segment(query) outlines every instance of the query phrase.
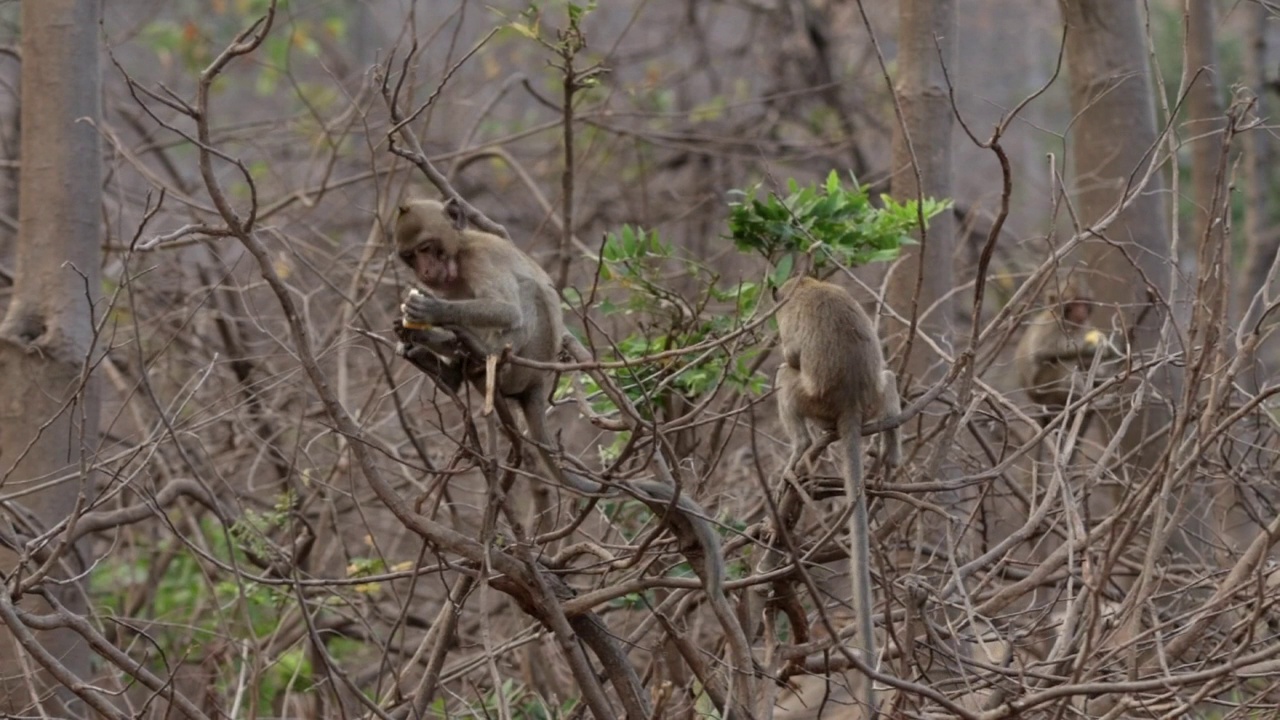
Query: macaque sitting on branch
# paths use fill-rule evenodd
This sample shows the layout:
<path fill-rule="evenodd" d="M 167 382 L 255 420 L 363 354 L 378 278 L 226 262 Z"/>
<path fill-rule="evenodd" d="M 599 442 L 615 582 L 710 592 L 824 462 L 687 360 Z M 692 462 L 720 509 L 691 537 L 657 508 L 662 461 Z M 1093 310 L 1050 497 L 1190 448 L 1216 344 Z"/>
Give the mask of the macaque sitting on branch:
<path fill-rule="evenodd" d="M 486 383 L 503 398 L 514 400 L 520 406 L 535 450 L 554 479 L 562 485 L 586 494 L 606 494 L 606 487 L 558 466 L 551 455 L 554 446 L 545 423 L 554 377 L 550 371 L 508 363 L 494 376 L 494 360 L 506 350 L 523 359 L 553 363 L 560 355 L 564 330 L 559 297 L 547 273 L 507 239 L 469 228 L 458 203 L 416 199 L 401 206 L 394 230 L 396 253 L 431 294 L 412 290 L 402 306 L 403 319 L 396 330 L 403 355 L 456 391 L 463 379 Z M 692 514 L 706 544 L 715 546 L 706 554 L 716 577 L 722 576 L 718 536 L 707 524 L 704 511 L 686 495 L 680 495 L 673 509 Z M 637 481 L 630 484 L 640 495 L 654 498 L 663 509 L 675 496 L 675 490 L 659 482 Z M 473 360 L 476 349 L 487 359 L 482 370 Z"/>
<path fill-rule="evenodd" d="M 870 536 L 862 457 L 862 423 L 897 416 L 902 412 L 894 373 L 886 368 L 878 337 L 868 315 L 843 287 L 805 276 L 788 280 L 775 295 L 782 302 L 776 314 L 783 361 L 775 377 L 780 418 L 793 446 L 784 474 L 801 466 L 813 444 L 810 426 L 838 433 L 847 501 L 852 509 L 849 520 L 850 566 L 851 588 L 862 660 L 874 668 L 876 664 L 869 547 Z M 897 426 L 882 433 L 882 452 L 887 466 L 900 466 L 902 450 Z M 854 696 L 875 716 L 876 703 L 872 679 L 864 674 Z"/>
<path fill-rule="evenodd" d="M 724 559 L 719 537 L 706 511 L 685 492 L 657 480 L 620 481 L 608 487 L 561 466 L 553 457 L 555 446 L 545 421 L 555 380 L 552 371 L 508 363 L 496 369 L 498 356 L 507 351 L 522 359 L 554 363 L 560 355 L 565 331 L 558 293 L 546 272 L 509 240 L 468 227 L 462 208 L 455 201 L 414 200 L 401 205 L 394 229 L 395 252 L 429 293 L 412 290 L 402 306 L 402 320 L 396 328 L 400 354 L 453 391 L 465 380 L 485 387 L 487 407 L 510 398 L 520 406 L 532 445 L 550 477 L 563 486 L 587 495 L 612 496 L 621 486 L 674 528 L 691 560 L 697 549 L 705 562 L 693 563 L 734 651 L 735 686 L 741 689 L 755 670 L 750 648 L 724 593 Z"/>
<path fill-rule="evenodd" d="M 1033 402 L 1058 411 L 1081 398 L 1088 389 L 1086 379 L 1095 358 L 1104 361 L 1122 356 L 1108 335 L 1097 328 L 1091 320 L 1094 303 L 1082 286 L 1074 282 L 1069 284 L 1060 298 L 1053 295 L 1048 296 L 1048 307 L 1036 315 L 1026 329 L 1016 349 L 1015 366 L 1019 384 Z"/>

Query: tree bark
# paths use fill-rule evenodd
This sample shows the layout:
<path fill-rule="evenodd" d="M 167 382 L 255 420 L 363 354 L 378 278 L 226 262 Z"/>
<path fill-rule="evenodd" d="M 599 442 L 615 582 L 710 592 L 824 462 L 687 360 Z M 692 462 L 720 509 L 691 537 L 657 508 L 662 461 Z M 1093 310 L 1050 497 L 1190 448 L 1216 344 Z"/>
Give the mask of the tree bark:
<path fill-rule="evenodd" d="M 89 468 L 97 445 L 98 397 L 86 369 L 94 338 L 90 300 L 100 298 L 100 239 L 101 175 L 98 124 L 101 103 L 99 43 L 101 8 L 99 0 L 41 0 L 22 3 L 21 121 L 18 241 L 13 299 L 0 326 L 0 464 L 4 493 L 18 500 L 44 528 L 67 518 L 89 481 Z M 18 648 L 11 633 L 0 627 L 0 715 L 28 714 L 36 702 L 23 679 L 24 666 L 39 666 Z M 77 677 L 89 681 L 89 652 L 71 631 L 37 633 L 43 646 Z M 65 706 L 42 698 L 44 710 L 53 716 L 83 716 L 83 708 L 64 688 L 54 694 Z M 84 610 L 83 594 L 76 584 L 45 584 L 75 613 Z M 65 579 L 84 567 L 74 548 L 66 552 L 51 576 Z M 0 553 L 0 568 L 11 573 L 18 558 L 6 549 Z M 41 694 L 52 682 L 43 673 L 32 680 Z M 11 522 L 29 535 L 35 534 L 16 516 Z M 40 563 L 29 561 L 20 573 L 27 576 Z M 26 598 L 23 604 L 46 612 L 48 608 Z M 61 539 L 56 535 L 45 550 L 56 551 Z"/>
<path fill-rule="evenodd" d="M 1242 264 L 1243 279 L 1236 289 L 1236 316 L 1245 318 L 1247 328 L 1255 324 L 1263 309 L 1262 305 L 1251 307 L 1252 298 L 1266 283 L 1269 270 L 1280 244 L 1280 233 L 1274 228 L 1271 198 L 1274 193 L 1274 175 L 1272 169 L 1272 149 L 1267 128 L 1256 128 L 1245 133 L 1243 138 L 1244 208 L 1244 226 L 1245 248 Z M 1249 3 L 1238 10 L 1247 14 L 1245 25 L 1249 28 L 1243 55 L 1244 83 L 1256 96 L 1255 115 L 1260 118 L 1270 118 L 1271 92 L 1267 79 L 1269 10 L 1262 3 Z"/>
<path fill-rule="evenodd" d="M 952 198 L 952 140 L 954 116 L 943 65 L 953 77 L 958 30 L 955 0 L 899 0 L 898 51 L 894 93 L 901 115 L 892 135 L 890 193 L 899 201 Z M 891 356 L 906 376 L 899 375 L 899 385 L 940 380 L 948 365 L 921 337 L 928 336 L 944 348 L 950 348 L 956 319 L 949 294 L 954 284 L 955 215 L 950 211 L 937 215 L 922 232 L 915 233 L 920 244 L 905 247 L 887 282 L 886 302 L 906 323 L 887 316 L 885 324 Z M 915 548 L 900 548 L 891 555 L 891 564 L 909 573 L 932 573 L 939 588 L 943 585 L 944 566 L 921 555 Z M 913 531 L 921 546 L 946 547 L 956 524 L 921 522 Z M 974 492 L 940 492 L 934 500 L 960 517 L 972 516 Z M 947 458 L 939 468 L 936 454 L 923 461 L 943 478 L 955 478 L 959 468 Z M 971 653 L 965 642 L 948 642 L 943 654 L 966 659 Z M 915 426 L 922 438 L 928 435 L 936 419 L 923 417 Z M 885 503 L 882 517 L 892 517 L 903 511 L 897 500 Z M 966 544 L 953 547 L 953 558 L 967 554 Z M 932 620 L 944 626 L 954 620 L 940 613 Z M 914 335 L 908 336 L 913 317 L 917 325 Z"/>
<path fill-rule="evenodd" d="M 1071 109 L 1076 116 L 1068 138 L 1075 179 L 1074 195 L 1078 220 L 1084 226 L 1090 225 L 1135 191 L 1132 184 L 1141 178 L 1158 139 L 1153 96 L 1138 1 L 1132 0 L 1062 0 L 1063 16 L 1068 25 L 1066 55 L 1070 80 Z M 1092 295 L 1107 309 L 1124 317 L 1119 327 L 1130 328 L 1139 319 L 1143 320 L 1134 335 L 1136 350 L 1152 348 L 1163 320 L 1161 312 L 1141 312 L 1149 304 L 1148 289 L 1168 300 L 1172 282 L 1172 264 L 1162 177 L 1155 173 L 1133 202 L 1105 230 L 1106 240 L 1096 238 L 1085 243 L 1082 255 Z M 1135 428 L 1134 444 L 1165 422 L 1165 412 L 1152 409 L 1143 427 Z M 1102 327 L 1111 327 L 1111 317 L 1094 317 Z"/>
<path fill-rule="evenodd" d="M 1195 309 L 1207 334 L 1202 341 L 1205 348 L 1216 344 L 1218 330 L 1225 326 L 1228 257 L 1223 213 L 1228 204 L 1227 177 L 1219 177 L 1218 167 L 1221 154 L 1221 131 L 1224 125 L 1224 114 L 1218 78 L 1217 56 L 1214 44 L 1215 13 L 1212 0 L 1187 0 L 1186 18 L 1187 44 L 1186 78 L 1192 83 L 1187 91 L 1187 116 L 1183 131 L 1183 138 L 1191 138 L 1192 157 L 1191 172 L 1193 200 L 1191 239 L 1196 243 L 1198 285 Z"/>
<path fill-rule="evenodd" d="M 1160 328 L 1167 318 L 1163 303 L 1144 313 L 1150 290 L 1169 303 L 1174 269 L 1162 176 L 1156 172 L 1139 191 L 1134 185 L 1142 179 L 1159 140 L 1143 25 L 1137 0 L 1061 0 L 1067 26 L 1066 57 L 1070 81 L 1071 108 L 1076 117 L 1067 140 L 1074 168 L 1075 219 L 1086 228 L 1137 192 L 1135 199 L 1098 237 L 1087 240 L 1081 253 L 1084 266 L 1075 270 L 1087 277 L 1092 294 L 1101 304 L 1093 318 L 1101 327 L 1133 328 L 1133 350 L 1136 356 L 1157 347 Z M 1170 487 L 1164 479 L 1150 475 L 1171 445 L 1167 438 L 1153 437 L 1166 431 L 1171 415 L 1164 404 L 1148 399 L 1119 442 L 1130 462 L 1128 485 L 1111 485 L 1089 495 L 1090 515 L 1096 519 L 1114 515 L 1133 488 L 1157 485 L 1159 502 L 1167 503 L 1167 512 L 1147 513 L 1141 521 L 1152 538 L 1146 549 L 1148 555 L 1163 555 L 1165 539 L 1176 549 L 1186 550 L 1207 529 L 1203 510 L 1186 511 L 1187 489 Z M 1181 380 L 1170 369 L 1151 379 L 1163 397 L 1176 397 Z M 1113 576 L 1099 581 L 1114 582 L 1145 598 L 1156 592 L 1154 587 L 1134 587 L 1127 578 Z M 1120 411 L 1098 414 L 1107 436 L 1118 432 Z M 1140 612 L 1130 612 L 1119 621 L 1129 634 L 1140 630 Z M 1102 697 L 1087 711 L 1095 716 L 1106 712 L 1113 700 Z"/>
<path fill-rule="evenodd" d="M 1139 4 L 1131 0 L 1063 0 L 1064 17 L 1069 27 L 1066 39 L 1072 112 L 1077 115 L 1070 144 L 1076 179 L 1075 196 L 1082 223 L 1087 225 L 1109 211 L 1122 197 L 1137 172 L 1139 176 L 1158 137 Z M 1145 303 L 1143 274 L 1160 289 L 1168 292 L 1170 276 L 1167 216 L 1163 199 L 1163 183 L 1158 175 L 1152 178 L 1137 200 L 1111 225 L 1107 233 L 1115 243 L 1088 242 L 1084 254 L 1092 272 L 1092 289 L 1101 301 L 1132 311 Z"/>
<path fill-rule="evenodd" d="M 957 28 L 954 0 L 902 0 L 900 7 L 898 70 L 894 91 L 902 112 L 901 122 L 895 127 L 892 143 L 891 195 L 902 201 L 924 197 L 947 198 L 952 196 L 952 138 L 953 118 L 942 63 L 950 69 L 954 63 Z M 941 301 L 953 286 L 953 258 L 955 223 L 952 213 L 942 213 L 932 220 L 920 245 L 906 247 L 888 285 L 888 304 L 909 322 L 914 310 L 919 314 L 918 331 L 947 343 L 954 327 L 951 301 Z M 917 338 L 912 340 L 905 368 L 916 379 L 930 380 L 944 370 L 932 351 Z M 896 349 L 904 346 L 906 326 L 892 321 L 887 324 Z"/>

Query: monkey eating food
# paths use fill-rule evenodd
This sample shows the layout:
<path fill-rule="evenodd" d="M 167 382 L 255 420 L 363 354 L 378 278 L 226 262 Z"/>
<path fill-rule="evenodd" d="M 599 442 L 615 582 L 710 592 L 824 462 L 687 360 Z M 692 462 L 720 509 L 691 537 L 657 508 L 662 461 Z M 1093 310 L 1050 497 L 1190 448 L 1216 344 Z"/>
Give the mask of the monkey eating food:
<path fill-rule="evenodd" d="M 1106 334 L 1096 328 L 1091 321 L 1093 302 L 1082 288 L 1072 283 L 1060 298 L 1050 297 L 1047 306 L 1029 324 L 1016 348 L 1014 364 L 1019 384 L 1032 402 L 1046 406 L 1052 411 L 1059 411 L 1084 394 L 1086 376 L 1095 358 L 1104 361 L 1122 356 Z"/>
<path fill-rule="evenodd" d="M 802 276 L 788 281 L 776 292 L 782 303 L 776 314 L 783 361 L 775 377 L 780 416 L 793 447 L 784 472 L 793 472 L 813 444 L 809 426 L 836 432 L 842 447 L 846 500 L 852 507 L 849 523 L 850 575 L 861 650 L 865 662 L 874 668 L 876 660 L 872 615 L 868 520 L 861 449 L 862 422 L 900 415 L 900 401 L 893 372 L 886 368 L 880 344 L 869 317 L 848 292 L 838 285 Z M 882 455 L 889 467 L 901 464 L 901 440 L 896 426 L 882 433 Z M 858 697 L 874 715 L 875 701 L 871 678 L 865 677 Z"/>
<path fill-rule="evenodd" d="M 401 352 L 409 355 L 424 346 L 450 367 L 466 364 L 458 333 L 467 332 L 487 356 L 498 356 L 507 347 L 517 357 L 551 363 L 559 357 L 564 329 L 559 297 L 546 271 L 508 240 L 467 227 L 461 208 L 453 201 L 414 200 L 401 206 L 394 231 L 397 254 L 432 293 L 410 292 L 402 307 L 403 320 L 397 332 L 407 347 Z M 554 376 L 543 370 L 508 363 L 497 373 L 497 393 L 519 404 L 536 451 L 549 473 L 561 484 L 585 494 L 604 494 L 604 486 L 559 467 L 549 453 L 554 446 L 545 423 Z M 675 497 L 674 489 L 657 482 L 643 481 L 632 483 L 643 495 L 665 504 Z M 708 546 L 708 562 L 716 563 L 714 576 L 722 576 L 723 568 L 718 566 L 718 537 L 702 519 L 702 537 Z M 676 508 L 699 518 L 706 513 L 685 495 L 680 497 Z M 477 371 L 449 375 L 445 380 L 476 379 Z"/>
<path fill-rule="evenodd" d="M 422 199 L 401 204 L 394 228 L 395 253 L 431 293 L 410 292 L 402 307 L 403 320 L 397 329 L 402 355 L 455 391 L 464 378 L 477 385 L 485 380 L 485 365 L 490 375 L 488 385 L 502 398 L 514 400 L 521 409 L 529 436 L 542 465 L 556 482 L 579 493 L 609 496 L 617 491 L 559 466 L 551 455 L 554 445 L 545 420 L 555 379 L 549 371 L 507 363 L 493 375 L 496 357 L 508 349 L 519 358 L 550 363 L 558 360 L 565 331 L 558 293 L 546 272 L 509 240 L 468 227 L 462 208 L 453 200 L 442 202 Z M 725 566 L 718 536 L 700 505 L 674 487 L 654 480 L 619 483 L 664 519 L 697 540 L 706 563 L 700 570 L 707 596 L 720 614 L 731 614 L 723 588 Z M 736 634 L 725 628 L 740 658 L 751 656 L 740 626 Z M 487 362 L 480 364 L 476 354 L 482 354 Z M 750 666 L 735 669 L 751 673 Z"/>

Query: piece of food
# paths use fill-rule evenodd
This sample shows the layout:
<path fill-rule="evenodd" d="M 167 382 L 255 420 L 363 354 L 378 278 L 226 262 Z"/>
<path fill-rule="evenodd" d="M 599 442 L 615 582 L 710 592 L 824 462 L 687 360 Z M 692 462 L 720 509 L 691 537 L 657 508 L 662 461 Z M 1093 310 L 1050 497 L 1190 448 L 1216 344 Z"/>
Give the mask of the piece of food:
<path fill-rule="evenodd" d="M 427 323 L 410 321 L 405 315 L 406 310 L 404 304 L 401 304 L 400 308 L 402 315 L 402 326 L 407 329 L 416 330 L 427 330 L 431 328 L 431 325 Z M 417 294 L 422 294 L 416 288 L 409 291 L 410 296 Z"/>

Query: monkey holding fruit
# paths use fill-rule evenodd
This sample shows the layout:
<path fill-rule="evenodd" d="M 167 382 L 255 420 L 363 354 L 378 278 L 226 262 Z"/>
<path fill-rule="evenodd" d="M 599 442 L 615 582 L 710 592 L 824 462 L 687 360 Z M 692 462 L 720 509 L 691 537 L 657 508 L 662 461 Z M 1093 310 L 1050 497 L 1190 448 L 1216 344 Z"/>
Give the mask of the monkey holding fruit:
<path fill-rule="evenodd" d="M 846 498 L 853 508 L 849 521 L 850 575 L 861 650 L 865 662 L 874 668 L 876 656 L 872 615 L 868 519 L 861 448 L 862 423 L 884 417 L 897 417 L 901 411 L 895 376 L 885 365 L 879 341 L 868 315 L 847 291 L 837 285 L 802 276 L 787 281 L 775 295 L 783 301 L 776 314 L 783 360 L 775 378 L 781 419 L 793 446 L 785 473 L 794 471 L 813 443 L 809 423 L 825 431 L 835 430 L 842 448 Z M 889 467 L 901 464 L 901 439 L 896 427 L 882 433 L 882 455 Z M 860 689 L 859 698 L 875 714 L 873 684 L 868 675 Z"/>
<path fill-rule="evenodd" d="M 468 228 L 462 210 L 455 201 L 414 200 L 401 205 L 394 232 L 397 253 L 432 294 L 412 290 L 402 306 L 403 319 L 397 333 L 405 346 L 401 354 L 409 355 L 425 349 L 439 355 L 446 370 L 446 383 L 475 378 L 478 373 L 460 370 L 465 350 L 458 336 L 466 332 L 488 357 L 495 357 L 508 347 L 517 357 L 551 363 L 559 357 L 564 329 L 559 297 L 547 273 L 509 240 Z M 605 487 L 559 467 L 549 453 L 553 445 L 545 423 L 553 381 L 551 372 L 508 363 L 497 375 L 497 393 L 518 403 L 539 457 L 557 482 L 585 494 L 605 494 Z M 654 481 L 631 482 L 644 495 L 655 499 L 664 507 L 675 496 L 674 489 Z M 702 519 L 704 545 L 708 543 L 708 563 L 715 563 L 715 577 L 723 576 L 716 535 Z M 705 512 L 686 496 L 681 496 L 676 509 L 704 518 Z"/>
<path fill-rule="evenodd" d="M 1073 282 L 1061 297 L 1049 296 L 1048 306 L 1030 322 L 1016 348 L 1014 364 L 1019 384 L 1033 402 L 1057 410 L 1064 408 L 1074 399 L 1079 399 L 1087 389 L 1083 383 L 1095 357 L 1105 360 L 1119 357 L 1120 353 L 1111 342 L 1108 335 L 1096 328 L 1091 321 L 1093 302 L 1084 289 Z"/>
<path fill-rule="evenodd" d="M 553 363 L 559 356 L 565 331 L 558 293 L 544 270 L 509 240 L 468 227 L 461 207 L 453 199 L 444 203 L 423 199 L 402 204 L 393 230 L 396 254 L 432 294 L 411 291 L 402 306 L 403 319 L 396 330 L 402 355 L 455 391 L 464 378 L 478 384 L 487 373 L 469 365 L 475 354 L 485 355 L 489 388 L 519 404 L 535 449 L 547 472 L 561 485 L 585 494 L 608 495 L 616 491 L 559 466 L 550 454 L 554 445 L 545 420 L 553 384 L 552 372 L 508 363 L 493 378 L 497 356 L 507 349 L 520 358 Z M 661 481 L 626 481 L 626 488 L 655 512 L 696 539 L 706 560 L 701 572 L 705 590 L 718 615 L 733 618 L 724 590 L 724 562 L 719 538 L 703 509 L 688 496 Z M 740 626 L 721 620 L 739 659 L 750 661 L 750 650 Z M 755 668 L 748 666 L 734 669 L 749 673 Z"/>

